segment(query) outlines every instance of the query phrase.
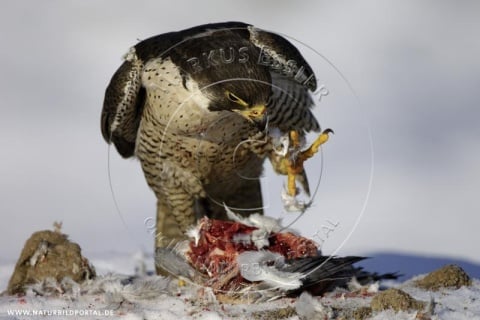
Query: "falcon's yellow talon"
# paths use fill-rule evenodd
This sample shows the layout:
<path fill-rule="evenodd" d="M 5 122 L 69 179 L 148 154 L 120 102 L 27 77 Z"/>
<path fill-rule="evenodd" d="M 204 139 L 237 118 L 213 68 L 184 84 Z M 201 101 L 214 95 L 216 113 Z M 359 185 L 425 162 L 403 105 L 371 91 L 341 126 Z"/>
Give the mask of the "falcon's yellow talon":
<path fill-rule="evenodd" d="M 329 129 L 325 129 L 322 133 L 312 144 L 307 150 L 303 151 L 300 155 L 303 159 L 303 161 L 311 157 L 318 152 L 320 146 L 329 140 L 329 133 L 333 133 L 333 130 Z"/>
<path fill-rule="evenodd" d="M 295 149 L 299 147 L 300 143 L 299 142 L 299 136 L 297 131 L 295 130 L 291 130 L 290 133 L 290 140 L 292 141 L 292 145 Z"/>
<path fill-rule="evenodd" d="M 297 192 L 296 182 L 295 178 L 296 178 L 294 173 L 289 172 L 287 175 L 287 191 L 289 195 L 293 197 L 296 196 Z"/>
<path fill-rule="evenodd" d="M 318 151 L 321 145 L 328 141 L 329 137 L 329 133 L 333 133 L 333 130 L 329 129 L 325 129 L 322 133 L 312 144 L 309 148 L 302 152 L 300 152 L 294 160 L 289 159 L 290 154 L 288 153 L 281 161 L 279 166 L 282 172 L 287 175 L 287 191 L 289 195 L 293 197 L 297 195 L 296 176 L 300 174 L 305 170 L 303 165 L 306 160 L 314 156 Z M 298 149 L 300 144 L 299 141 L 299 136 L 298 131 L 292 130 L 289 134 L 292 145 L 294 149 Z"/>
<path fill-rule="evenodd" d="M 178 279 L 178 285 L 179 287 L 183 287 L 186 286 L 186 281 L 182 279 Z"/>
<path fill-rule="evenodd" d="M 294 197 L 297 195 L 297 189 L 296 182 L 297 176 L 301 176 L 304 171 L 304 162 L 315 155 L 318 151 L 321 145 L 328 141 L 330 133 L 334 131 L 330 129 L 325 129 L 308 149 L 300 152 L 300 137 L 298 132 L 294 130 L 289 131 L 289 149 L 285 155 L 271 155 L 270 159 L 275 171 L 280 174 L 287 175 L 287 192 L 289 196 Z"/>

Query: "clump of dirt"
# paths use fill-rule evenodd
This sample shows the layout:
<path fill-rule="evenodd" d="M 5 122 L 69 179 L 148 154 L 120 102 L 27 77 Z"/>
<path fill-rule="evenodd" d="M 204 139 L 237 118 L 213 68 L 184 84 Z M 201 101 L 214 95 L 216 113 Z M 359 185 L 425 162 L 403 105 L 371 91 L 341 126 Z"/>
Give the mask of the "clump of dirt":
<path fill-rule="evenodd" d="M 352 314 L 353 319 L 358 320 L 362 320 L 366 319 L 371 316 L 372 312 L 372 308 L 368 307 L 361 307 L 356 309 L 355 309 Z"/>
<path fill-rule="evenodd" d="M 335 319 L 342 320 L 364 320 L 372 316 L 372 311 L 371 307 L 365 306 L 360 306 L 362 307 L 352 308 L 334 308 L 336 315 Z"/>
<path fill-rule="evenodd" d="M 416 281 L 415 285 L 421 288 L 428 290 L 436 291 L 442 288 L 451 288 L 453 287 L 458 289 L 462 286 L 468 286 L 472 283 L 471 279 L 465 271 L 460 267 L 456 265 L 447 265 L 430 273 L 422 279 Z"/>
<path fill-rule="evenodd" d="M 62 233 L 58 229 L 54 232 L 49 230 L 34 232 L 26 242 L 17 262 L 13 273 L 9 281 L 7 292 L 9 294 L 24 294 L 27 286 L 46 280 L 48 278 L 53 278 L 60 282 L 67 276 L 78 283 L 95 277 L 95 271 L 86 258 L 82 256 L 81 249 L 79 245 L 68 240 L 68 236 Z"/>
<path fill-rule="evenodd" d="M 382 292 L 378 294 L 372 299 L 371 304 L 371 309 L 374 311 L 381 311 L 389 309 L 392 309 L 396 311 L 403 311 L 411 309 L 421 310 L 425 308 L 425 303 L 421 301 L 415 299 L 405 292 L 398 289 L 392 288 Z"/>
<path fill-rule="evenodd" d="M 255 312 L 252 314 L 252 318 L 258 320 L 263 320 L 263 319 L 267 320 L 274 319 L 281 319 L 290 318 L 296 315 L 296 313 L 295 308 L 288 306 L 290 307 L 288 307 L 272 310 L 263 311 L 259 312 Z"/>

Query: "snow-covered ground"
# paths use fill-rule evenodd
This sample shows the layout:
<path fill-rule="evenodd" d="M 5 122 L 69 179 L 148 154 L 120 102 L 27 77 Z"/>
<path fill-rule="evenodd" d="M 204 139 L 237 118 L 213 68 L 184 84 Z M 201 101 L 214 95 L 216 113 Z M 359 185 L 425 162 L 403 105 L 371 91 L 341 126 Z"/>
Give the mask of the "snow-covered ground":
<path fill-rule="evenodd" d="M 366 292 L 353 294 L 340 291 L 321 297 L 302 296 L 300 299 L 286 298 L 271 302 L 250 304 L 230 304 L 218 302 L 209 291 L 190 284 L 183 284 L 176 279 L 171 279 L 145 274 L 144 267 L 153 265 L 152 259 L 140 253 L 126 254 L 114 252 L 91 258 L 100 276 L 95 280 L 81 286 L 64 285 L 63 287 L 37 288 L 38 292 L 43 292 L 43 296 L 29 292 L 25 297 L 9 296 L 0 296 L 0 319 L 80 318 L 85 319 L 111 318 L 132 319 L 285 319 L 324 319 L 325 316 L 337 314 L 340 309 L 351 310 L 369 306 L 373 295 Z M 429 319 L 480 319 L 480 280 L 474 279 L 471 287 L 463 287 L 457 290 L 445 289 L 435 292 L 430 292 L 417 288 L 411 279 L 401 283 L 386 283 L 386 285 L 402 289 L 416 299 L 426 302 L 425 310 L 417 311 L 404 311 L 396 313 L 392 310 L 373 313 L 369 319 L 414 319 L 422 313 L 428 315 L 428 309 L 433 308 L 433 315 Z M 0 288 L 5 289 L 15 263 L 3 261 L 0 265 Z M 57 292 L 64 290 L 63 295 Z"/>
<path fill-rule="evenodd" d="M 108 150 L 100 131 L 100 115 L 106 86 L 121 63 L 121 56 L 140 39 L 205 23 L 238 20 L 297 39 L 317 51 L 339 69 L 357 93 L 362 106 L 358 108 L 341 102 L 348 94 L 323 67 L 316 70 L 320 84 L 328 86 L 331 92 L 316 109 L 322 127 L 335 129 L 335 135 L 325 148 L 325 173 L 312 211 L 293 226 L 310 239 L 327 220 L 341 224 L 324 244 L 331 253 L 344 239 L 363 206 L 368 187 L 371 153 L 374 159 L 373 182 L 365 213 L 351 238 L 342 248 L 355 256 L 370 251 L 401 250 L 418 254 L 454 255 L 480 263 L 480 252 L 472 239 L 478 238 L 480 173 L 479 118 L 480 44 L 479 1 L 397 1 L 296 1 L 256 0 L 234 1 L 217 0 L 197 1 L 182 0 L 168 1 L 50 1 L 55 5 L 46 5 L 44 1 L 2 1 L 0 13 L 0 37 L 3 47 L 0 63 L 0 143 L 2 150 L 0 161 L 0 209 L 3 219 L 0 228 L 0 258 L 15 259 L 26 238 L 34 231 L 50 227 L 53 222 L 61 220 L 73 239 L 90 250 L 135 250 L 139 245 L 148 248 L 154 246 L 147 222 L 155 215 L 155 199 L 146 182 L 138 162 L 123 160 L 114 149 L 110 150 L 110 168 L 111 182 L 122 216 L 117 213 L 109 186 L 107 164 Z M 269 215 L 280 215 L 279 193 L 263 194 Z M 368 143 L 364 122 L 370 123 L 373 148 Z M 324 65 L 312 54 L 309 63 L 315 67 Z M 270 174 L 267 187 L 281 186 Z M 310 170 L 309 179 L 313 185 L 318 170 Z M 302 55 L 312 52 L 301 46 Z"/>

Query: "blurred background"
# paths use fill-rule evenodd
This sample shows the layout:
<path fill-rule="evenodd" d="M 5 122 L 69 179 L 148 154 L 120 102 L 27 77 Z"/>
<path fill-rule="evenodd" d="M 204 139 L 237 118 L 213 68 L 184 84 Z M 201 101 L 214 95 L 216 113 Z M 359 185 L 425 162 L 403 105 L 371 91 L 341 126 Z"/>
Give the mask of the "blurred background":
<path fill-rule="evenodd" d="M 332 127 L 336 133 L 323 149 L 323 162 L 319 156 L 309 163 L 312 184 L 316 186 L 322 167 L 322 178 L 311 209 L 302 217 L 283 212 L 279 196 L 282 181 L 267 169 L 263 179 L 267 213 L 282 218 L 303 234 L 320 242 L 325 253 L 379 256 L 367 262 L 373 267 L 388 266 L 392 271 L 415 266 L 429 265 L 432 261 L 461 261 L 473 269 L 479 263 L 480 192 L 480 3 L 475 1 L 387 1 L 338 2 L 314 1 L 118 1 L 19 1 L 2 3 L 0 13 L 1 55 L 0 64 L 0 198 L 0 262 L 15 262 L 25 241 L 33 231 L 52 228 L 53 221 L 62 221 L 64 232 L 81 245 L 86 256 L 112 256 L 137 252 L 153 253 L 152 219 L 155 215 L 155 197 L 147 186 L 137 160 L 120 158 L 114 149 L 109 150 L 100 133 L 100 116 L 105 88 L 128 49 L 138 41 L 160 33 L 179 30 L 199 24 L 233 20 L 242 21 L 285 35 L 309 57 L 321 83 L 329 89 L 329 95 L 323 97 L 315 111 L 323 127 Z"/>

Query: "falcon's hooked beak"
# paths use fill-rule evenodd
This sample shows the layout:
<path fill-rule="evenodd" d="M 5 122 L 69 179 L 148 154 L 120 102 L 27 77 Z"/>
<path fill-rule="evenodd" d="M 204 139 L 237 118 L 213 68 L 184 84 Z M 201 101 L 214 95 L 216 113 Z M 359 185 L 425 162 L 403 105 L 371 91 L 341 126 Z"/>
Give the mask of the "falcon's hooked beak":
<path fill-rule="evenodd" d="M 233 111 L 239 114 L 243 117 L 252 122 L 258 125 L 262 125 L 265 121 L 266 106 L 264 105 L 256 105 L 254 106 L 249 108 L 243 109 L 234 109 Z"/>

